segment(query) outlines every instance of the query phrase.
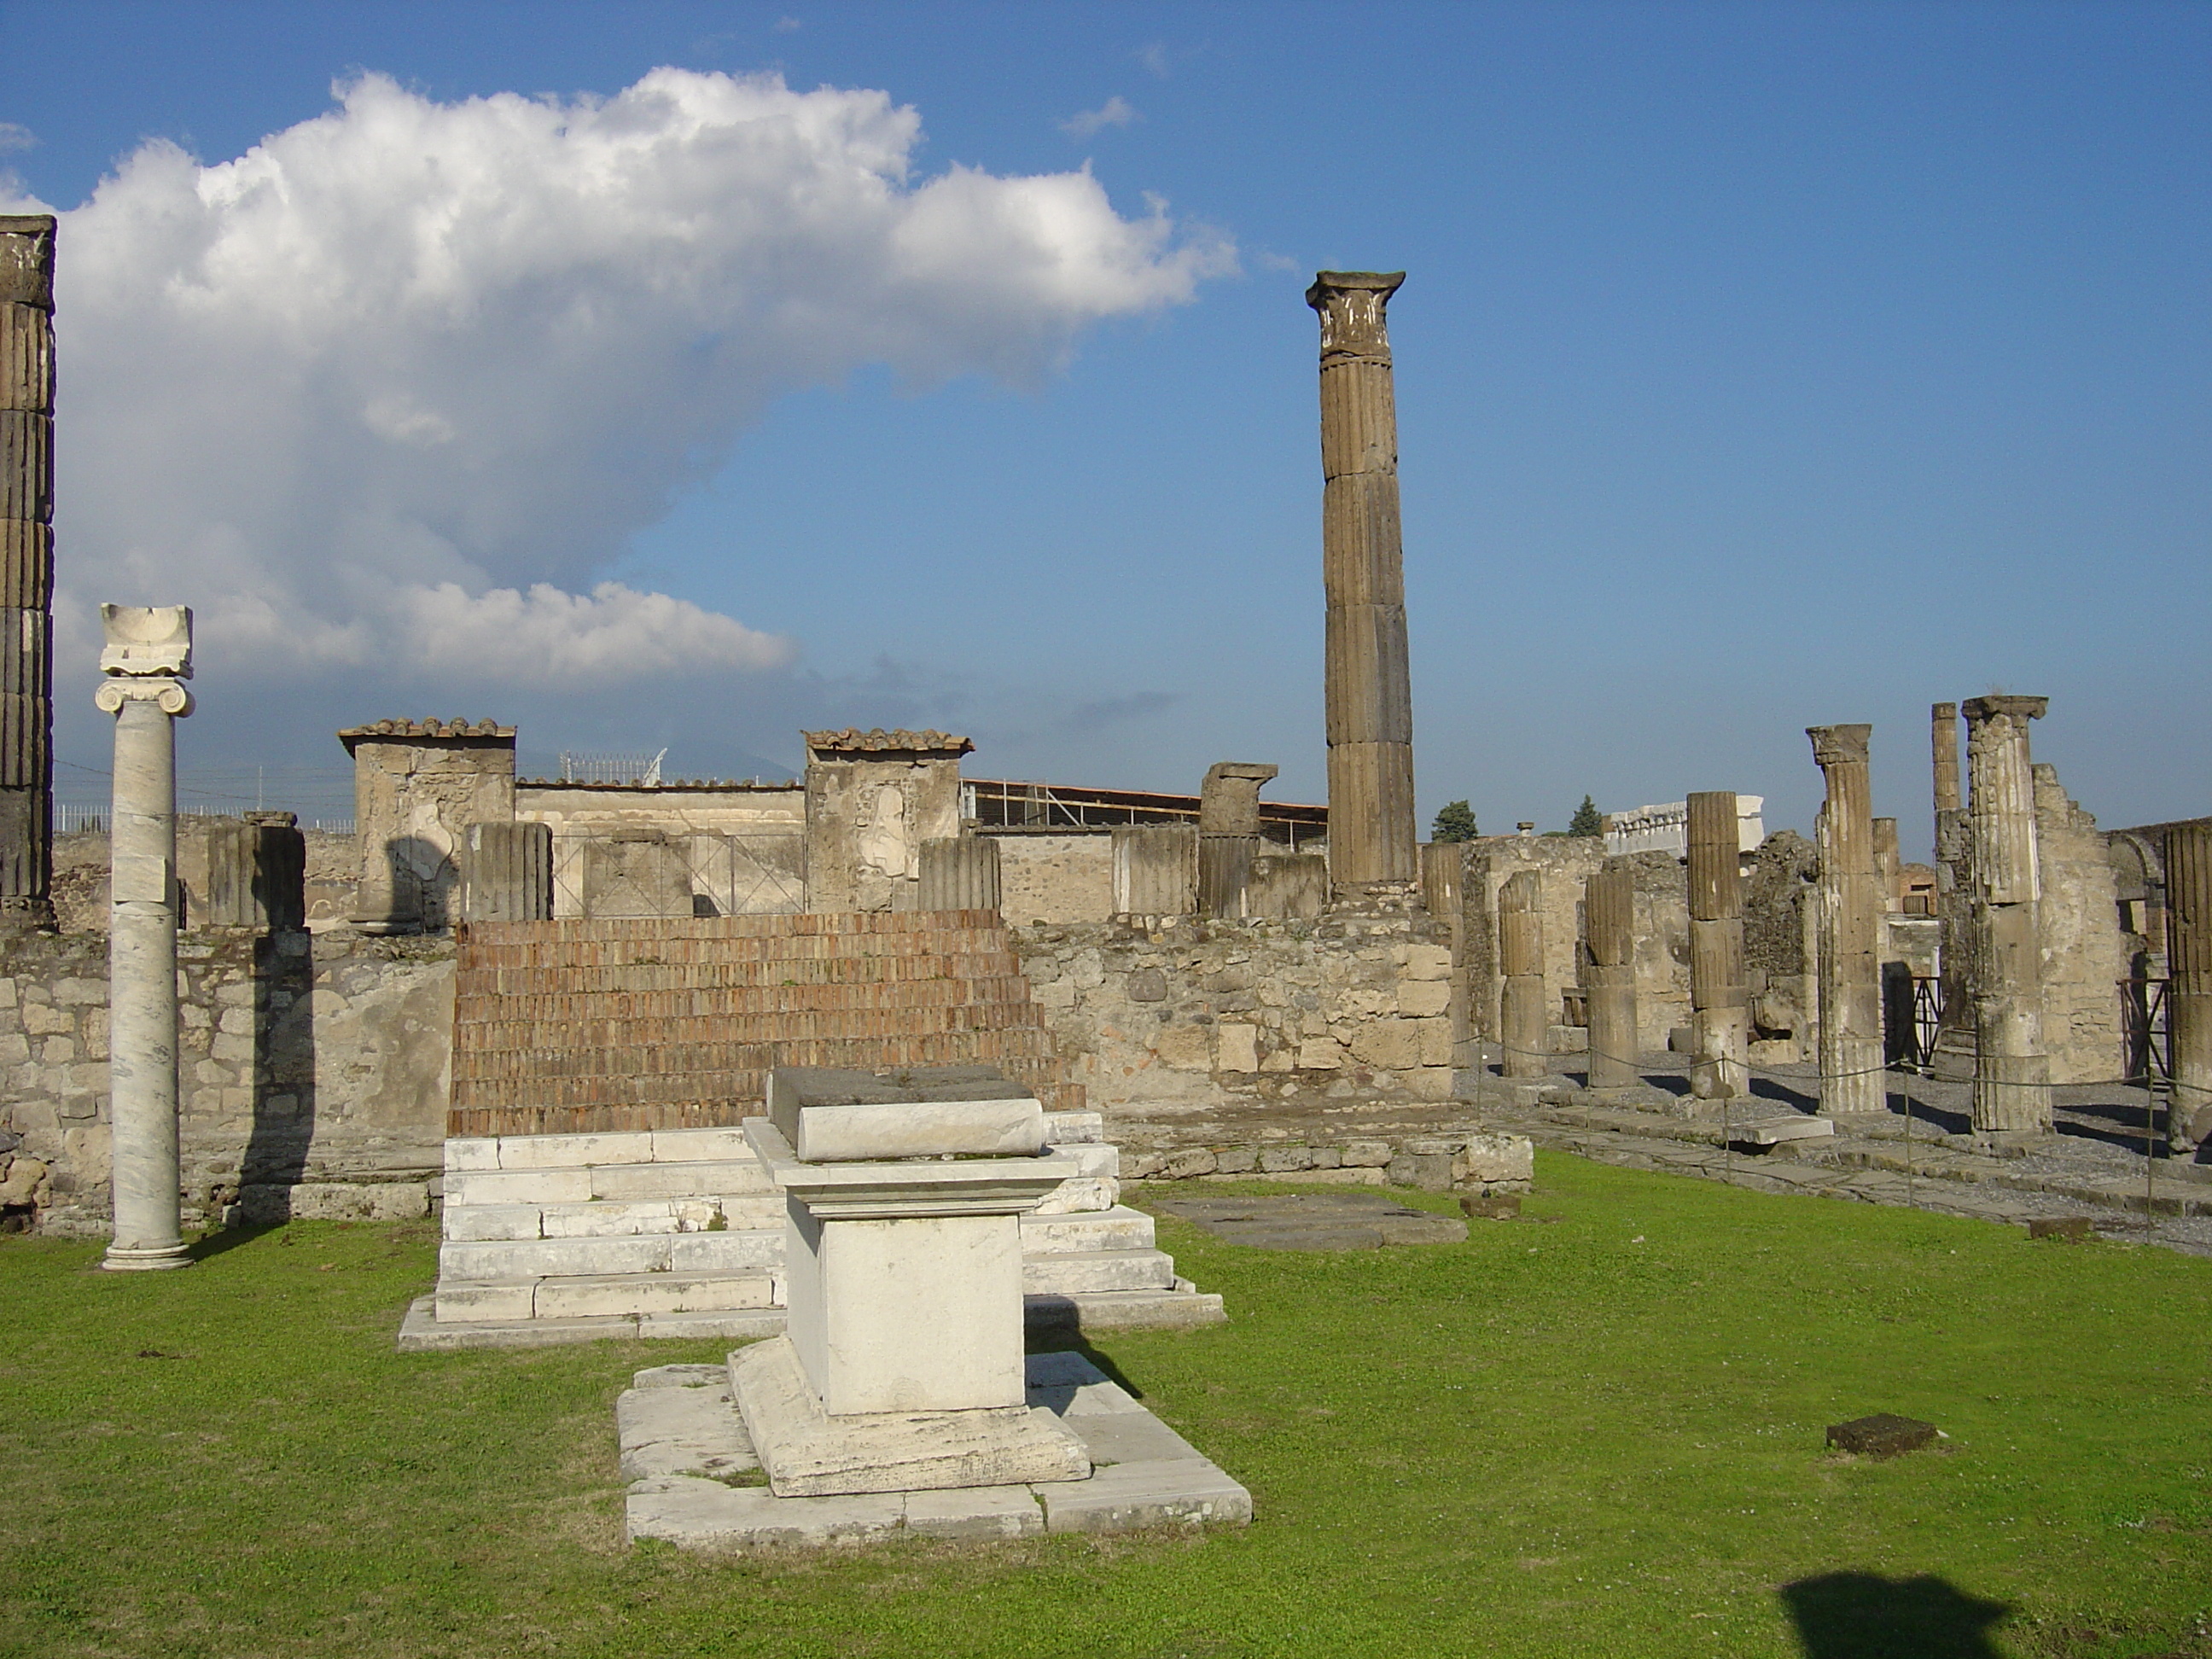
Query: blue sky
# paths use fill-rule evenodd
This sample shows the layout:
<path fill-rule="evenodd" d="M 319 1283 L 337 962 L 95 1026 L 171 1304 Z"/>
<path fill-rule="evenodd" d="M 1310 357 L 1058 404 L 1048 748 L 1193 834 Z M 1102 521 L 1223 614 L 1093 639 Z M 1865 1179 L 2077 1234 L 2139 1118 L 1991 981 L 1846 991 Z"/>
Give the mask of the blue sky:
<path fill-rule="evenodd" d="M 700 312 L 699 342 L 650 337 L 624 409 L 571 435 L 636 445 L 548 530 L 498 499 L 576 483 L 575 451 L 530 447 L 542 407 L 606 398 L 622 350 L 461 414 L 458 391 L 413 404 L 399 368 L 368 408 L 387 436 L 493 419 L 516 430 L 463 516 L 516 526 L 495 550 L 359 556 L 358 505 L 410 487 L 388 471 L 345 500 L 293 500 L 259 553 L 210 532 L 155 554 L 171 506 L 154 486 L 125 514 L 107 505 L 182 459 L 159 447 L 223 416 L 129 420 L 130 384 L 87 343 L 64 362 L 62 546 L 124 598 L 225 606 L 260 582 L 296 582 L 300 607 L 268 624 L 292 638 L 326 616 L 351 643 L 282 659 L 210 623 L 185 764 L 332 763 L 332 726 L 397 713 L 491 714 L 523 723 L 526 749 L 661 747 L 683 774 L 795 764 L 799 724 L 923 722 L 973 732 L 975 774 L 1188 789 L 1213 759 L 1275 761 L 1283 799 L 1322 794 L 1315 324 L 1300 295 L 1316 268 L 1407 269 L 1393 308 L 1422 811 L 1465 795 L 1490 830 L 1726 787 L 1769 796 L 1769 824 L 1808 825 L 1819 793 L 1805 725 L 1873 720 L 1877 805 L 1926 855 L 1926 705 L 1998 688 L 2053 698 L 2037 748 L 2106 826 L 2206 811 L 2208 550 L 2212 7 L 2170 5 L 1521 6 L 102 5 L 0 5 L 0 117 L 23 132 L 8 156 L 27 196 L 71 210 L 149 138 L 211 167 L 332 109 L 332 82 L 369 70 L 428 106 L 505 93 L 614 98 L 654 68 L 784 76 L 792 91 L 877 89 L 920 118 L 904 191 L 961 167 L 1008 182 L 1089 169 L 1125 224 L 1166 202 L 1159 261 L 1188 252 L 1187 280 L 1027 324 L 993 301 L 961 312 L 957 270 L 890 353 L 796 345 L 753 400 L 697 416 L 707 380 L 766 348 Z M 480 638 L 484 590 L 542 579 L 571 596 L 605 582 L 684 603 L 704 657 L 532 679 L 410 659 L 363 582 L 447 583 Z M 127 304 L 137 242 L 113 236 L 78 314 L 107 319 L 142 365 L 167 351 L 161 318 Z M 58 668 L 64 757 L 100 761 L 86 664 Z M 806 299 L 816 244 L 761 277 Z M 252 437 L 235 444 L 223 490 L 261 489 Z M 349 598 L 301 574 L 345 567 Z M 70 363 L 90 357 L 76 415 Z"/>

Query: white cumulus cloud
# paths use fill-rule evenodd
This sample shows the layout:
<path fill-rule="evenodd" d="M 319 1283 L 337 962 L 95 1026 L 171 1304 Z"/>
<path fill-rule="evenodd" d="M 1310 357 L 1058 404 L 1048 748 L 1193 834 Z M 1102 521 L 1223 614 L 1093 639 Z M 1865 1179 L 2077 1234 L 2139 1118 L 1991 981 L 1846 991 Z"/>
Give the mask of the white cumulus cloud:
<path fill-rule="evenodd" d="M 1140 118 L 1138 112 L 1121 94 L 1111 95 L 1099 109 L 1080 112 L 1059 124 L 1062 132 L 1077 138 L 1089 137 L 1109 127 L 1126 126 Z"/>
<path fill-rule="evenodd" d="M 143 144 L 62 225 L 57 286 L 64 394 L 58 447 L 64 623 L 99 599 L 194 604 L 205 654 L 283 671 L 404 669 L 413 680 L 612 683 L 689 671 L 764 669 L 790 660 L 791 644 L 683 600 L 598 580 L 635 531 L 657 521 L 683 484 L 718 467 L 736 437 L 779 393 L 880 362 L 922 384 L 970 372 L 1034 386 L 1097 320 L 1188 302 L 1203 278 L 1234 267 L 1224 240 L 1176 225 L 1160 206 L 1124 217 L 1087 171 L 1006 178 L 966 167 L 918 173 L 919 116 L 876 90 L 791 91 L 781 80 L 658 69 L 611 98 L 501 95 L 440 104 L 372 74 L 340 87 L 333 109 L 212 166 L 161 140 Z"/>

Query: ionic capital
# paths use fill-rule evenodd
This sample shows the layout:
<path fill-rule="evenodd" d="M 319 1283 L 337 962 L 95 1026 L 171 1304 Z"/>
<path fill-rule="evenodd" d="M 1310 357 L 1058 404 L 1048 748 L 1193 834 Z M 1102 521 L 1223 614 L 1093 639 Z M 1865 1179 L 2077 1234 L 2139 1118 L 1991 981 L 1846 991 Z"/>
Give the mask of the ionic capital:
<path fill-rule="evenodd" d="M 1866 763 L 1869 757 L 1870 724 L 1850 724 L 1805 728 L 1811 743 L 1814 760 L 1824 770 L 1831 766 L 1853 762 Z"/>
<path fill-rule="evenodd" d="M 95 706 L 101 711 L 117 714 L 128 702 L 149 702 L 156 703 L 163 713 L 174 717 L 184 717 L 192 713 L 196 704 L 189 690 L 178 680 L 164 678 L 133 677 L 109 678 L 102 683 L 94 694 Z"/>
<path fill-rule="evenodd" d="M 1387 364 L 1390 362 L 1386 313 L 1388 301 L 1405 280 L 1405 273 L 1345 272 L 1322 271 L 1305 294 L 1306 302 L 1319 313 L 1321 323 L 1321 353 L 1322 362 L 1364 360 Z"/>

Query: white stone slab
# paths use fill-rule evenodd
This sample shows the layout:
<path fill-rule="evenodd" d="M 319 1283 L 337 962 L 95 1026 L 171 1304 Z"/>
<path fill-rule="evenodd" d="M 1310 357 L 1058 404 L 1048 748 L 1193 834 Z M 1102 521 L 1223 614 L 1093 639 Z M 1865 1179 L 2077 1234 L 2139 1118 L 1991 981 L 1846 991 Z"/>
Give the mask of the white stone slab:
<path fill-rule="evenodd" d="M 591 1170 L 585 1168 L 545 1170 L 498 1170 L 447 1173 L 444 1182 L 444 1200 L 448 1205 L 545 1204 L 586 1201 L 593 1196 Z"/>
<path fill-rule="evenodd" d="M 498 1137 L 452 1137 L 444 1142 L 444 1167 L 448 1173 L 497 1170 L 498 1166 Z"/>
<path fill-rule="evenodd" d="M 1029 1293 L 1060 1293 L 1172 1289 L 1176 1279 L 1172 1259 L 1156 1250 L 1111 1250 L 1093 1252 L 1070 1252 L 1034 1256 L 1024 1260 L 1023 1289 Z"/>
<path fill-rule="evenodd" d="M 767 1307 L 773 1291 L 767 1275 L 744 1277 L 656 1273 L 540 1279 L 535 1296 L 534 1314 L 539 1319 L 623 1315 L 705 1313 Z"/>
<path fill-rule="evenodd" d="M 646 1164 L 653 1161 L 654 1148 L 652 1131 L 502 1136 L 498 1140 L 500 1167 L 507 1170 L 579 1167 L 586 1165 Z"/>
<path fill-rule="evenodd" d="M 412 1302 L 402 1322 L 396 1345 L 401 1352 L 459 1351 L 465 1349 L 534 1347 L 568 1343 L 635 1337 L 638 1322 L 633 1318 L 577 1319 L 560 1322 L 477 1320 L 445 1325 L 435 1318 L 434 1297 L 425 1296 Z"/>
<path fill-rule="evenodd" d="M 782 1228 L 770 1230 L 726 1231 L 679 1234 L 669 1239 L 670 1270 L 676 1273 L 766 1273 L 783 1265 L 786 1242 Z"/>
<path fill-rule="evenodd" d="M 1078 1180 L 1118 1176 L 1120 1172 L 1120 1152 L 1118 1147 L 1109 1144 L 1078 1142 L 1070 1144 L 1052 1143 L 1044 1149 L 1048 1155 L 1068 1159 L 1076 1164 Z"/>
<path fill-rule="evenodd" d="M 665 1272 L 670 1267 L 671 1234 L 630 1237 L 477 1242 L 447 1242 L 440 1249 L 440 1278 L 476 1281 L 504 1278 L 629 1274 Z"/>
<path fill-rule="evenodd" d="M 1048 1144 L 1060 1146 L 1102 1142 L 1103 1139 L 1103 1115 L 1098 1112 L 1076 1111 L 1073 1112 L 1047 1112 L 1046 1116 Z"/>
<path fill-rule="evenodd" d="M 750 1158 L 750 1151 L 740 1126 L 684 1130 L 653 1130 L 653 1161 L 659 1163 L 684 1162 L 724 1162 Z"/>
<path fill-rule="evenodd" d="M 725 1367 L 720 1382 L 628 1390 L 617 1400 L 617 1415 L 622 1476 L 626 1482 L 679 1475 L 719 1479 L 760 1467 L 731 1403 Z"/>
<path fill-rule="evenodd" d="M 1090 1480 L 1038 1487 L 1048 1531 L 1055 1533 L 1105 1533 L 1173 1524 L 1194 1527 L 1209 1523 L 1248 1523 L 1253 1514 L 1249 1492 L 1208 1461 L 1196 1460 L 1122 1463 L 1099 1468 Z"/>
<path fill-rule="evenodd" d="M 746 1430 L 779 1497 L 982 1486 L 1082 1480 L 1091 1467 L 1077 1437 L 1051 1413 L 1020 1406 L 968 1411 L 831 1417 L 823 1410 L 787 1337 L 737 1351 L 729 1358 L 732 1385 Z"/>
<path fill-rule="evenodd" d="M 1120 1200 L 1120 1182 L 1109 1177 L 1066 1180 L 1043 1198 L 1033 1214 L 1058 1214 L 1101 1212 L 1110 1209 Z"/>
<path fill-rule="evenodd" d="M 851 1544 L 896 1533 L 904 1526 L 904 1499 L 899 1493 L 781 1499 L 762 1488 L 734 1488 L 710 1480 L 677 1477 L 640 1482 L 631 1489 L 626 1502 L 626 1535 L 632 1543 L 649 1537 L 707 1552 Z"/>
<path fill-rule="evenodd" d="M 1020 1229 L 1023 1249 L 1028 1255 L 1110 1250 L 1152 1249 L 1156 1239 L 1153 1217 L 1133 1208 L 1118 1206 L 1111 1211 L 1054 1214 L 1037 1212 L 1021 1218 Z"/>
<path fill-rule="evenodd" d="M 634 1200 L 696 1198 L 767 1192 L 772 1186 L 757 1162 L 749 1158 L 743 1162 L 717 1161 L 598 1166 L 585 1172 L 585 1190 L 573 1195 L 577 1200 Z"/>
<path fill-rule="evenodd" d="M 456 1205 L 448 1203 L 443 1211 L 442 1237 L 451 1242 L 481 1242 L 527 1240 L 541 1237 L 541 1210 L 533 1205 Z"/>
<path fill-rule="evenodd" d="M 542 1212 L 541 1235 L 547 1238 L 580 1238 L 701 1232 L 724 1220 L 721 1205 L 706 1199 L 662 1199 L 635 1201 L 605 1200 L 582 1204 L 547 1206 Z"/>
<path fill-rule="evenodd" d="M 781 1308 L 767 1305 L 746 1310 L 643 1315 L 637 1321 L 637 1335 L 646 1339 L 750 1340 L 783 1334 L 787 1316 Z"/>
<path fill-rule="evenodd" d="M 1027 1157 L 1044 1149 L 1043 1111 L 1036 1099 L 799 1106 L 787 1115 L 771 1113 L 802 1162 L 854 1162 L 945 1156 Z"/>
<path fill-rule="evenodd" d="M 477 1283 L 442 1279 L 435 1295 L 435 1305 L 440 1321 L 495 1321 L 526 1320 L 533 1316 L 536 1279 L 529 1278 Z"/>
<path fill-rule="evenodd" d="M 719 1364 L 675 1364 L 642 1369 L 634 1373 L 631 1388 L 637 1389 L 705 1387 L 722 1390 L 726 1400 L 727 1369 L 726 1362 Z"/>
<path fill-rule="evenodd" d="M 1833 1121 L 1826 1118 L 1792 1114 L 1749 1121 L 1730 1127 L 1738 1141 L 1758 1145 L 1773 1145 L 1803 1139 L 1832 1137 L 1836 1132 Z"/>
<path fill-rule="evenodd" d="M 1042 1534 L 1045 1529 L 1044 1512 L 1034 1490 L 1025 1485 L 910 1492 L 903 1494 L 905 1531 L 922 1536 L 951 1539 L 1009 1539 Z"/>

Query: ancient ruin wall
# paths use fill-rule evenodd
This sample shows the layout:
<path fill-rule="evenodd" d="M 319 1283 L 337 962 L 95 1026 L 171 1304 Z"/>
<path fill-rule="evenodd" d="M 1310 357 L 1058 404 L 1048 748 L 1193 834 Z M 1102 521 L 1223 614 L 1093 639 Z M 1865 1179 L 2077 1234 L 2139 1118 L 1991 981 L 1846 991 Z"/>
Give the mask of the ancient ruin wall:
<path fill-rule="evenodd" d="M 2053 767 L 2038 763 L 2033 767 L 2041 892 L 2038 915 L 2044 979 L 2044 1035 L 2052 1083 L 2076 1083 L 2118 1078 L 2125 1070 L 2117 982 L 2126 970 L 2112 870 L 2106 836 L 2097 830 L 2094 818 L 2068 797 Z"/>
<path fill-rule="evenodd" d="M 187 1224 L 210 1223 L 237 1206 L 244 1219 L 279 1219 L 288 1214 L 398 1218 L 426 1213 L 441 1162 L 453 982 L 451 947 L 441 942 L 239 933 L 181 935 L 180 1132 Z M 108 1215 L 108 985 L 104 933 L 21 937 L 0 960 L 0 1075 L 6 1085 L 0 1145 L 13 1138 L 0 1194 L 11 1216 L 56 1234 L 100 1234 Z"/>
<path fill-rule="evenodd" d="M 1453 1085 L 1449 929 L 1423 916 L 1331 916 L 1319 921 L 1228 921 L 1180 922 L 1154 933 L 1114 923 L 1012 927 L 1016 949 L 1056 1044 L 1094 1108 L 1115 1115 L 1243 1103 L 1295 1109 L 1355 1102 L 1449 1098 Z"/>
<path fill-rule="evenodd" d="M 1112 915 L 1114 897 L 1114 842 L 1109 830 L 1060 834 L 1024 832 L 994 835 L 1000 850 L 1000 911 L 1011 926 L 1103 922 Z"/>

